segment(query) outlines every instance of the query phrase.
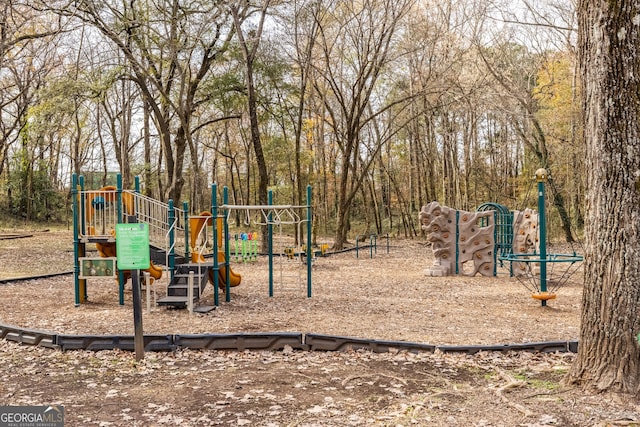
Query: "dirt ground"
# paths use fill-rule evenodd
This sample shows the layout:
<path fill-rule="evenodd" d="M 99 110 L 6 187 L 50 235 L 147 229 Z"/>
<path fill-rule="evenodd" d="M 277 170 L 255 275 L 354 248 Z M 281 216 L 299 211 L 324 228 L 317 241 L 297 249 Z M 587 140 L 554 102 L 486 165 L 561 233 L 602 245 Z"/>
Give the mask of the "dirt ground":
<path fill-rule="evenodd" d="M 64 404 L 66 425 L 135 426 L 177 425 L 190 426 L 223 425 L 273 426 L 452 426 L 595 426 L 640 425 L 639 402 L 613 395 L 593 394 L 566 386 L 562 381 L 573 359 L 573 354 L 505 353 L 482 352 L 472 355 L 403 352 L 373 353 L 367 351 L 313 352 L 295 350 L 242 352 L 181 350 L 169 353 L 147 353 L 144 360 L 137 363 L 133 354 L 119 351 L 57 351 L 0 341 L 0 400 L 7 405 Z M 242 284 L 232 290 L 230 303 L 221 295 L 220 307 L 204 315 L 157 307 L 142 315 L 145 334 L 260 332 L 300 332 L 445 345 L 497 344 L 577 340 L 581 293 L 581 272 L 558 291 L 558 298 L 544 308 L 530 297 L 531 293 L 503 270 L 495 277 L 426 277 L 424 271 L 432 262 L 431 249 L 422 242 L 392 239 L 387 254 L 386 241 L 378 241 L 377 253 L 370 257 L 369 249 L 336 254 L 314 261 L 311 299 L 306 296 L 306 268 L 298 261 L 275 262 L 274 297 L 268 297 L 268 266 L 264 257 L 253 263 L 234 262 L 231 269 L 242 275 Z M 75 308 L 72 275 L 0 284 L 0 320 L 2 324 L 69 334 L 134 334 L 130 285 L 125 291 L 125 306 L 118 305 L 117 285 L 111 279 L 95 279 L 88 283 L 89 302 Z M 72 270 L 73 246 L 71 232 L 2 230 L 6 233 L 29 233 L 33 237 L 0 240 L 0 279 Z M 162 296 L 167 283 L 165 278 L 154 284 L 157 295 Z M 213 305 L 213 291 L 209 286 L 201 303 Z"/>

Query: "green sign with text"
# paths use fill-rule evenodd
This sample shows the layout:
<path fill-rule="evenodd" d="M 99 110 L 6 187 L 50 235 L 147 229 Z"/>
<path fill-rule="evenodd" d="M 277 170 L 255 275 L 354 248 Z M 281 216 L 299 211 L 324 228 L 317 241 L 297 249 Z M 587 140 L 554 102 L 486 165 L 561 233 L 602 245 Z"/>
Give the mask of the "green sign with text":
<path fill-rule="evenodd" d="M 150 265 L 149 234 L 149 228 L 147 223 L 133 223 L 131 224 L 116 224 L 116 238 L 117 266 L 119 270 L 141 270 L 148 269 Z"/>

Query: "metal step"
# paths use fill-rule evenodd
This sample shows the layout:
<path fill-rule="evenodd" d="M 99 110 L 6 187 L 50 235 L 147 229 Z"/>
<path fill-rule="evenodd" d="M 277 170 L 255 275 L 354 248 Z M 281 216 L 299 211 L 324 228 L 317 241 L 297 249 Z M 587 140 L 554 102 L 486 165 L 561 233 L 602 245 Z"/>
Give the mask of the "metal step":
<path fill-rule="evenodd" d="M 174 277 L 169 285 L 167 289 L 168 295 L 186 295 L 188 290 L 189 282 L 189 274 L 174 274 Z M 208 274 L 193 274 L 193 283 L 194 295 L 197 294 L 198 295 L 203 292 L 208 280 Z"/>
<path fill-rule="evenodd" d="M 172 306 L 178 308 L 186 308 L 188 304 L 188 300 L 187 296 L 167 296 L 157 300 L 157 304 L 161 306 Z M 194 304 L 200 298 L 194 297 Z"/>
<path fill-rule="evenodd" d="M 167 296 L 175 296 L 186 297 L 188 293 L 188 284 L 171 284 L 167 289 Z M 194 299 L 199 299 L 201 292 L 199 286 L 193 286 L 193 295 Z"/>
<path fill-rule="evenodd" d="M 208 282 L 208 268 L 199 263 L 184 263 L 176 266 L 176 271 L 171 282 L 167 288 L 167 296 L 158 300 L 157 303 L 162 306 L 172 306 L 178 308 L 183 308 L 187 307 L 189 286 L 189 277 L 193 274 L 193 303 L 198 301 Z"/>

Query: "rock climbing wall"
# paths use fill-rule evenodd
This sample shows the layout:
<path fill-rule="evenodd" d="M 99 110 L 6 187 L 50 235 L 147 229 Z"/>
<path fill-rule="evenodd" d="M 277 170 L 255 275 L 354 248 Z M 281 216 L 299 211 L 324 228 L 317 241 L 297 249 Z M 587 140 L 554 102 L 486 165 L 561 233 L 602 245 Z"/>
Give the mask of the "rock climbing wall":
<path fill-rule="evenodd" d="M 528 253 L 534 250 L 538 252 L 539 243 L 538 228 L 538 212 L 528 208 L 523 211 L 514 211 L 513 228 L 514 232 L 513 241 L 513 253 Z"/>
<path fill-rule="evenodd" d="M 514 211 L 513 227 L 514 233 L 512 250 L 514 254 L 534 253 L 539 253 L 538 212 L 528 208 L 523 211 Z M 513 262 L 511 267 L 513 275 L 520 275 L 528 273 L 529 264 L 523 263 Z M 536 264 L 535 269 L 540 268 Z M 533 273 L 536 274 L 535 270 Z"/>
<path fill-rule="evenodd" d="M 426 274 L 430 276 L 443 276 L 455 274 L 456 234 L 456 211 L 440 204 L 434 201 L 425 206 L 423 206 L 419 214 L 419 220 L 422 229 L 427 232 L 427 238 L 431 243 L 434 256 L 434 264 L 426 269 Z"/>
<path fill-rule="evenodd" d="M 468 212 L 460 211 L 458 225 L 458 252 L 459 274 L 473 276 L 479 273 L 485 276 L 490 276 L 494 275 L 495 260 L 494 252 L 495 248 L 495 219 L 493 211 L 477 212 Z"/>
<path fill-rule="evenodd" d="M 434 264 L 426 269 L 426 274 L 432 276 L 456 275 L 456 249 L 458 254 L 457 274 L 474 276 L 478 273 L 487 276 L 494 275 L 494 252 L 495 242 L 494 233 L 495 225 L 493 211 L 483 212 L 473 212 L 457 211 L 436 202 L 432 202 L 422 208 L 419 214 L 419 219 L 422 229 L 427 232 L 427 238 L 431 243 L 434 256 Z M 456 213 L 459 218 L 456 222 Z"/>

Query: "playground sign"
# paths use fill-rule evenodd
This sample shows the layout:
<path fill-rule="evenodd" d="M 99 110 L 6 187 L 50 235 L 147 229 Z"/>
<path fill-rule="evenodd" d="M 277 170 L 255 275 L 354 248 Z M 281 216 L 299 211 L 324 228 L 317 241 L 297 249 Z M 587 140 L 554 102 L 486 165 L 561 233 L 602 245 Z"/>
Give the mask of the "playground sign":
<path fill-rule="evenodd" d="M 116 271 L 115 267 L 116 263 L 116 258 L 79 257 L 80 265 L 80 270 L 79 279 L 85 279 L 95 277 L 116 277 Z"/>
<path fill-rule="evenodd" d="M 119 270 L 141 270 L 148 269 L 150 265 L 149 238 L 149 227 L 147 223 L 134 223 L 132 224 L 116 224 L 116 242 L 117 264 Z"/>

